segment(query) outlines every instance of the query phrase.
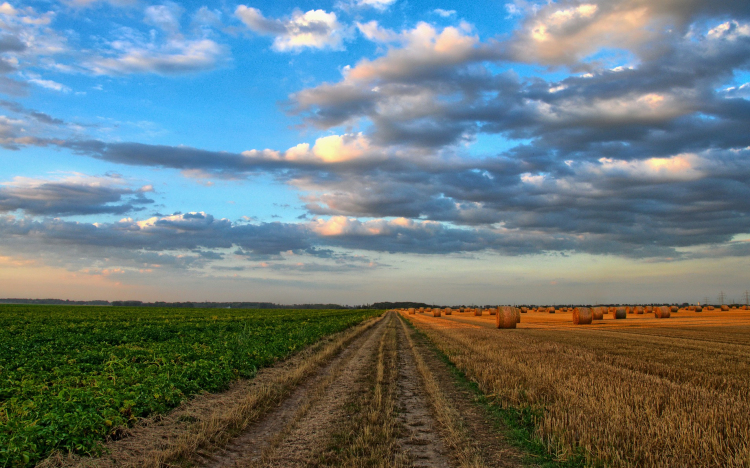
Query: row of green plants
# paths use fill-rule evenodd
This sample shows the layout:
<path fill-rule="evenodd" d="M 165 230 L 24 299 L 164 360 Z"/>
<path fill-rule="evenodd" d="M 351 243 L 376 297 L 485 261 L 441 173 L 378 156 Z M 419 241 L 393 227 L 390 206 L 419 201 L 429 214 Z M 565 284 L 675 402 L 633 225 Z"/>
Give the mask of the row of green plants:
<path fill-rule="evenodd" d="M 120 427 L 131 425 L 140 418 L 167 411 L 194 394 L 225 390 L 233 380 L 253 377 L 259 369 L 286 357 L 326 335 L 340 331 L 381 312 L 374 310 L 251 310 L 123 308 L 71 306 L 0 305 L 0 467 L 32 466 L 56 450 L 81 454 L 100 454 L 104 440 Z"/>

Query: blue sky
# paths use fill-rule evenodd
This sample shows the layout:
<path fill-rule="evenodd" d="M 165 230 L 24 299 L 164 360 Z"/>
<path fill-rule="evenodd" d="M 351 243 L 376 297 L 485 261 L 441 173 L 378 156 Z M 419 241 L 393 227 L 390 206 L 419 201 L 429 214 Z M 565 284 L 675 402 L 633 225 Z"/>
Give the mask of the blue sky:
<path fill-rule="evenodd" d="M 166 300 L 269 300 L 288 303 L 319 301 L 358 303 L 380 300 L 418 300 L 451 303 L 699 301 L 723 291 L 738 299 L 749 286 L 750 222 L 750 6 L 745 1 L 659 0 L 417 2 L 401 0 L 338 0 L 331 2 L 156 2 L 136 0 L 67 0 L 0 3 L 0 296 Z"/>

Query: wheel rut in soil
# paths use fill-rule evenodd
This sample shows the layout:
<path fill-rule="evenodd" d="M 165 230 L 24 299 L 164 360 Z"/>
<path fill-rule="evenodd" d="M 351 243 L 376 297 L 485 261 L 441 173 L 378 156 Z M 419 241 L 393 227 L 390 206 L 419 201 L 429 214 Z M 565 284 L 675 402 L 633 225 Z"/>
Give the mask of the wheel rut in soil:
<path fill-rule="evenodd" d="M 352 415 L 347 403 L 372 400 L 357 398 L 367 392 L 380 392 L 376 400 L 391 398 L 392 405 L 378 403 L 380 408 L 390 408 L 395 428 L 390 439 L 396 452 L 380 451 L 391 458 L 379 460 L 375 466 L 405 466 L 446 468 L 453 466 L 492 467 L 519 467 L 521 455 L 507 444 L 471 401 L 471 395 L 459 389 L 447 367 L 429 346 L 425 339 L 402 324 L 398 314 L 390 311 L 381 321 L 356 339 L 325 367 L 302 383 L 287 399 L 239 435 L 222 450 L 200 458 L 198 465 L 206 468 L 257 467 L 342 466 L 352 462 L 351 453 L 358 453 L 372 460 L 372 447 L 357 445 L 357 441 L 372 440 L 372 434 L 350 422 Z M 392 372 L 382 372 L 383 345 L 396 349 L 393 359 L 397 368 Z M 438 413 L 447 409 L 454 415 L 451 429 L 447 427 L 445 415 Z M 349 454 L 349 458 L 331 455 L 331 447 Z M 461 448 L 456 436 L 467 442 L 468 448 Z M 342 429 L 352 436 L 341 438 Z M 378 440 L 382 448 L 388 441 Z M 391 392 L 383 392 L 385 388 L 394 388 Z M 336 446 L 339 440 L 346 446 Z M 436 394 L 441 403 L 436 405 Z"/>
<path fill-rule="evenodd" d="M 305 466 L 325 444 L 326 437 L 336 427 L 338 418 L 343 414 L 342 405 L 349 393 L 360 390 L 357 385 L 360 375 L 367 370 L 364 365 L 376 351 L 378 343 L 384 332 L 388 321 L 395 318 L 386 317 L 355 340 L 325 367 L 295 390 L 292 395 L 233 440 L 225 449 L 200 459 L 197 465 L 208 468 L 267 466 Z"/>
<path fill-rule="evenodd" d="M 439 435 L 437 422 L 433 416 L 429 401 L 419 374 L 412 350 L 408 347 L 404 330 L 400 325 L 398 331 L 398 364 L 399 368 L 397 390 L 397 397 L 398 419 L 403 428 L 399 443 L 403 450 L 408 453 L 413 461 L 413 466 L 422 467 L 451 467 L 446 448 Z"/>

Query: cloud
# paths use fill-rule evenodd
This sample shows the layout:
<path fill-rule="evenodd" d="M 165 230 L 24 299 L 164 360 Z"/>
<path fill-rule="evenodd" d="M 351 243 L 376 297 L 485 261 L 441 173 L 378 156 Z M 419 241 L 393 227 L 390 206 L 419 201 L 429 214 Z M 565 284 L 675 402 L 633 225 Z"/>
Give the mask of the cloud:
<path fill-rule="evenodd" d="M 66 5 L 77 8 L 84 8 L 96 6 L 96 5 L 105 3 L 117 7 L 124 7 L 135 6 L 138 2 L 138 0 L 62 0 Z"/>
<path fill-rule="evenodd" d="M 52 90 L 64 92 L 71 91 L 68 87 L 52 80 L 42 78 L 38 73 L 26 72 L 22 70 L 37 66 L 41 60 L 51 68 L 54 64 L 54 57 L 69 52 L 66 37 L 49 26 L 57 15 L 51 11 L 40 13 L 31 7 L 15 8 L 5 1 L 0 6 L 0 69 L 0 74 L 7 74 L 21 71 L 19 77 L 26 81 L 20 81 L 10 78 L 0 76 L 0 92 L 12 95 L 24 95 L 28 89 L 27 82 Z"/>
<path fill-rule="evenodd" d="M 33 110 L 27 109 L 18 103 L 4 100 L 0 100 L 0 107 L 2 107 L 13 112 L 27 116 L 43 124 L 57 126 L 66 124 L 63 120 L 53 117 L 45 113 Z"/>
<path fill-rule="evenodd" d="M 168 2 L 162 5 L 154 5 L 150 6 L 145 9 L 145 16 L 144 23 L 157 27 L 169 34 L 178 34 L 180 30 L 180 18 L 184 11 L 182 7 L 172 2 Z"/>
<path fill-rule="evenodd" d="M 31 83 L 46 89 L 63 93 L 67 93 L 71 92 L 71 88 L 67 86 L 52 80 L 41 79 L 38 75 L 34 74 L 28 74 L 27 82 Z"/>
<path fill-rule="evenodd" d="M 204 22 L 201 27 L 195 28 L 191 37 L 186 37 L 181 30 L 181 19 L 184 9 L 176 3 L 168 2 L 161 5 L 147 6 L 144 11 L 144 22 L 157 28 L 161 32 L 151 31 L 148 35 L 131 28 L 122 27 L 115 31 L 116 39 L 105 42 L 107 46 L 98 55 L 84 59 L 81 66 L 97 75 L 119 75 L 153 73 L 163 75 L 175 75 L 195 73 L 216 68 L 226 61 L 228 54 L 226 47 L 211 39 L 212 31 L 210 25 Z M 196 18 L 206 17 L 210 12 L 201 8 L 196 14 Z"/>
<path fill-rule="evenodd" d="M 51 180 L 16 177 L 10 182 L 0 183 L 0 212 L 12 212 L 20 209 L 28 215 L 59 216 L 104 214 L 122 214 L 143 210 L 143 205 L 154 203 L 144 195 L 154 189 L 149 186 L 138 189 L 127 188 L 120 180 L 106 177 L 92 177 L 79 174 Z"/>
<path fill-rule="evenodd" d="M 584 2 L 566 1 L 548 4 L 532 11 L 507 45 L 509 56 L 516 61 L 556 65 L 573 65 L 605 48 L 626 49 L 644 58 L 652 58 L 668 51 L 668 47 L 653 47 L 659 43 L 669 42 L 671 36 L 684 34 L 692 22 L 700 18 L 721 17 L 729 14 L 741 18 L 750 17 L 750 9 L 747 4 L 740 1 L 730 1 L 719 4 L 706 0 L 698 0 L 689 2 L 669 1 L 645 2 L 638 0 L 595 0 Z M 725 26 L 737 28 L 736 22 L 728 22 L 714 31 L 719 34 Z"/>
<path fill-rule="evenodd" d="M 438 8 L 433 10 L 433 14 L 434 13 L 444 18 L 448 18 L 453 16 L 457 13 L 456 12 L 455 10 L 446 10 Z"/>
<path fill-rule="evenodd" d="M 25 51 L 27 47 L 25 43 L 21 41 L 18 37 L 6 34 L 0 35 L 0 53 L 11 52 L 21 52 Z"/>
<path fill-rule="evenodd" d="M 359 8 L 372 8 L 381 11 L 381 12 L 386 10 L 397 1 L 395 0 L 347 0 L 338 2 L 337 7 L 342 9 Z"/>
<path fill-rule="evenodd" d="M 120 75 L 140 73 L 155 73 L 165 75 L 173 75 L 198 72 L 214 68 L 220 63 L 225 54 L 224 47 L 209 39 L 184 40 L 178 39 L 168 41 L 161 45 L 118 44 L 121 53 L 114 57 L 100 57 L 87 62 L 86 66 L 96 74 L 103 75 Z"/>
<path fill-rule="evenodd" d="M 235 11 L 235 15 L 253 32 L 274 37 L 273 49 L 280 52 L 297 51 L 305 48 L 342 50 L 346 32 L 338 21 L 335 13 L 322 10 L 311 10 L 304 13 L 298 10 L 294 11 L 289 19 L 271 19 L 264 17 L 260 10 L 240 4 Z"/>

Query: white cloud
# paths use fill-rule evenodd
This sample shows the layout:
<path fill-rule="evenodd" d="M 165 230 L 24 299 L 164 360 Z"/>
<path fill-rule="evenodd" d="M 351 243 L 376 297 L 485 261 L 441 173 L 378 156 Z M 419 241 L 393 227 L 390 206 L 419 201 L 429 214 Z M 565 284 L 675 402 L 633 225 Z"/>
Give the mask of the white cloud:
<path fill-rule="evenodd" d="M 157 27 L 170 34 L 175 34 L 179 33 L 180 27 L 180 18 L 184 10 L 179 5 L 169 2 L 163 5 L 150 6 L 146 8 L 144 21 L 148 24 Z"/>
<path fill-rule="evenodd" d="M 41 78 L 37 75 L 33 75 L 29 74 L 30 78 L 27 79 L 28 82 L 34 84 L 43 88 L 59 92 L 66 93 L 70 92 L 71 88 L 60 83 L 50 80 L 46 80 Z"/>
<path fill-rule="evenodd" d="M 170 2 L 163 5 L 147 7 L 144 12 L 144 23 L 160 28 L 161 32 L 153 30 L 147 35 L 130 28 L 121 28 L 116 31 L 117 38 L 109 42 L 109 50 L 104 54 L 91 58 L 84 62 L 83 66 L 98 75 L 119 75 L 143 73 L 155 73 L 165 75 L 172 75 L 196 72 L 214 68 L 220 64 L 227 52 L 225 47 L 208 38 L 209 31 L 197 27 L 193 38 L 185 37 L 180 30 L 180 20 L 183 10 L 179 5 Z M 212 12 L 201 9 L 195 15 L 204 17 Z"/>
<path fill-rule="evenodd" d="M 292 51 L 308 48 L 340 50 L 343 46 L 343 40 L 346 31 L 338 21 L 335 13 L 322 10 L 311 10 L 304 13 L 298 10 L 293 11 L 291 18 L 281 20 L 267 18 L 257 9 L 240 4 L 235 11 L 235 15 L 250 29 L 259 34 L 274 36 L 273 49 L 281 52 Z"/>
<path fill-rule="evenodd" d="M 375 42 L 387 43 L 390 42 L 396 42 L 401 39 L 401 35 L 400 35 L 394 31 L 381 27 L 378 22 L 374 20 L 366 23 L 355 23 L 359 31 L 369 40 Z"/>
<path fill-rule="evenodd" d="M 105 3 L 117 7 L 128 7 L 135 6 L 138 2 L 138 0 L 63 0 L 63 3 L 71 7 L 78 8 L 86 8 L 96 6 L 94 5 Z"/>
<path fill-rule="evenodd" d="M 433 10 L 434 13 L 444 18 L 447 18 L 452 16 L 456 14 L 456 10 L 446 10 L 438 8 Z"/>
<path fill-rule="evenodd" d="M 717 26 L 708 31 L 707 37 L 710 39 L 722 39 L 734 41 L 742 37 L 750 37 L 750 24 L 742 24 L 734 21 L 728 21 Z"/>
<path fill-rule="evenodd" d="M 381 11 L 381 12 L 387 10 L 390 6 L 396 2 L 396 0 L 340 0 L 336 5 L 336 7 L 344 10 L 358 8 L 372 8 Z"/>

